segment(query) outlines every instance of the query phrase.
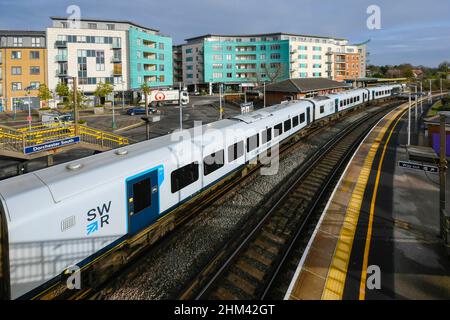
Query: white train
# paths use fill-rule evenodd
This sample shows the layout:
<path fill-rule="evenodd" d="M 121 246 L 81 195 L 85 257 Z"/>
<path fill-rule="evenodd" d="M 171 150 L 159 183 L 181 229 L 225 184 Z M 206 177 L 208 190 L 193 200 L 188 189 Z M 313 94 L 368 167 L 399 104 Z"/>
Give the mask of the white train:
<path fill-rule="evenodd" d="M 0 182 L 2 241 L 1 271 L 3 295 L 9 298 L 30 298 L 50 284 L 58 280 L 59 275 L 73 265 L 86 265 L 98 255 L 151 225 L 161 217 L 206 188 L 218 182 L 256 157 L 270 147 L 279 143 L 315 121 L 372 100 L 390 97 L 394 92 L 404 90 L 400 84 L 362 89 L 356 89 L 337 94 L 284 103 L 249 113 L 125 147 L 8 179 Z"/>

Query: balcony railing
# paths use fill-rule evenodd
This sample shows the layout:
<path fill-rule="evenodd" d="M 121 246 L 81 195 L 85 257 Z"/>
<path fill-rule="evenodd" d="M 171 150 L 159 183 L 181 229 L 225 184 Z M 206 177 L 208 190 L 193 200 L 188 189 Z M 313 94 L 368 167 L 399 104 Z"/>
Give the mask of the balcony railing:
<path fill-rule="evenodd" d="M 121 49 L 122 47 L 120 43 L 112 43 L 111 45 L 112 49 Z"/>
<path fill-rule="evenodd" d="M 67 62 L 67 55 L 58 55 L 55 57 L 55 61 L 58 62 Z"/>
<path fill-rule="evenodd" d="M 58 39 L 55 43 L 55 47 L 58 48 L 66 48 L 67 46 L 67 41 L 59 40 Z"/>
<path fill-rule="evenodd" d="M 112 57 L 111 60 L 112 63 L 121 63 L 122 61 L 123 60 L 119 57 Z"/>
<path fill-rule="evenodd" d="M 66 77 L 67 75 L 67 71 L 65 70 L 57 70 L 56 72 L 56 76 L 59 77 Z"/>

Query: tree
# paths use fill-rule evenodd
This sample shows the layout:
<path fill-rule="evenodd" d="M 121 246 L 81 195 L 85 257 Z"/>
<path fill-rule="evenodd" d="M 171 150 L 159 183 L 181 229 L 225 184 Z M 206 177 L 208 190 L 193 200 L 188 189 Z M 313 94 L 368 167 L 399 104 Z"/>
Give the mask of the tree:
<path fill-rule="evenodd" d="M 438 67 L 438 70 L 443 73 L 447 74 L 449 71 L 450 63 L 447 61 L 443 61 L 445 62 L 440 63 Z"/>
<path fill-rule="evenodd" d="M 69 88 L 66 83 L 62 82 L 61 82 L 56 86 L 55 91 L 59 97 L 67 98 L 69 95 Z"/>
<path fill-rule="evenodd" d="M 41 100 L 46 102 L 46 106 L 48 107 L 48 101 L 53 98 L 52 92 L 49 89 L 45 84 L 41 84 L 39 87 L 38 92 L 38 98 Z"/>
<path fill-rule="evenodd" d="M 107 96 L 113 92 L 113 86 L 109 83 L 107 82 L 105 83 L 99 82 L 94 93 L 94 96 L 98 97 L 100 100 L 100 104 L 103 105 L 104 105 L 106 96 Z"/>
<path fill-rule="evenodd" d="M 144 93 L 145 99 L 145 107 L 146 115 L 148 116 L 149 113 L 147 100 L 151 90 L 147 83 L 148 82 L 144 82 L 141 86 L 140 88 L 143 93 Z"/>

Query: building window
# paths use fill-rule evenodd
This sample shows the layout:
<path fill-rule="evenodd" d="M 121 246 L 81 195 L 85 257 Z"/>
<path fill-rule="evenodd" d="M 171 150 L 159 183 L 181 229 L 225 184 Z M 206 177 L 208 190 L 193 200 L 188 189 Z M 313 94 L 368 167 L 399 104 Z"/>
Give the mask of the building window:
<path fill-rule="evenodd" d="M 261 45 L 260 48 L 261 51 L 266 50 L 266 45 Z"/>
<path fill-rule="evenodd" d="M 159 43 L 159 48 L 160 50 L 164 50 L 164 43 Z"/>
<path fill-rule="evenodd" d="M 222 51 L 222 46 L 220 45 L 214 45 L 213 47 L 212 45 L 212 50 L 215 51 Z"/>
<path fill-rule="evenodd" d="M 12 51 L 11 54 L 11 59 L 21 59 L 21 51 Z"/>
<path fill-rule="evenodd" d="M 221 78 L 223 77 L 223 73 L 219 72 L 214 72 L 213 74 L 213 78 L 216 79 Z"/>
<path fill-rule="evenodd" d="M 30 69 L 30 75 L 39 75 L 40 73 L 40 67 L 38 66 L 31 66 Z"/>
<path fill-rule="evenodd" d="M 23 45 L 23 38 L 21 37 L 13 37 L 13 46 L 16 47 L 22 47 Z"/>
<path fill-rule="evenodd" d="M 297 49 L 302 50 L 307 50 L 307 46 L 301 45 L 297 47 L 299 48 Z"/>
<path fill-rule="evenodd" d="M 226 67 L 228 69 L 232 69 L 232 64 L 227 64 Z"/>
<path fill-rule="evenodd" d="M 305 54 L 300 54 L 299 56 L 298 54 L 298 59 L 307 59 L 307 55 Z"/>
<path fill-rule="evenodd" d="M 227 46 L 226 49 L 228 51 L 232 51 L 232 46 Z"/>
<path fill-rule="evenodd" d="M 191 54 L 192 52 L 192 48 L 187 48 L 185 51 L 186 54 Z"/>
<path fill-rule="evenodd" d="M 165 82 L 165 76 L 164 75 L 160 75 L 159 78 L 159 82 Z"/>
<path fill-rule="evenodd" d="M 88 28 L 91 29 L 97 29 L 97 24 L 95 23 L 88 23 Z"/>
<path fill-rule="evenodd" d="M 300 66 L 298 67 L 303 68 L 307 68 L 307 64 L 306 63 L 302 63 L 298 65 Z"/>
<path fill-rule="evenodd" d="M 319 46 L 313 46 L 313 51 L 320 51 L 323 49 Z"/>
<path fill-rule="evenodd" d="M 260 56 L 260 60 L 265 60 L 266 59 L 266 55 L 265 54 L 261 54 Z"/>
<path fill-rule="evenodd" d="M 165 70 L 165 66 L 163 65 L 159 65 L 159 71 L 164 71 Z"/>
<path fill-rule="evenodd" d="M 159 60 L 164 60 L 164 54 L 160 53 L 159 56 Z"/>
<path fill-rule="evenodd" d="M 280 59 L 281 57 L 282 56 L 278 53 L 273 53 L 275 54 L 270 54 L 270 59 Z"/>
<path fill-rule="evenodd" d="M 223 64 L 213 64 L 213 69 L 222 69 L 223 68 Z"/>
<path fill-rule="evenodd" d="M 227 78 L 232 78 L 232 73 L 227 73 Z"/>
<path fill-rule="evenodd" d="M 21 75 L 22 73 L 22 68 L 20 67 L 12 67 L 11 70 L 11 74 L 14 75 Z"/>
<path fill-rule="evenodd" d="M 280 45 L 278 44 L 274 44 L 276 45 L 270 45 L 270 50 L 279 50 L 280 49 Z"/>
<path fill-rule="evenodd" d="M 185 67 L 187 68 L 185 69 L 189 70 L 193 70 L 193 66 L 191 65 L 189 65 Z"/>
<path fill-rule="evenodd" d="M 115 25 L 113 24 L 107 24 L 107 29 L 110 30 L 115 30 Z"/>
<path fill-rule="evenodd" d="M 186 75 L 188 79 L 192 79 L 193 78 L 193 74 L 188 74 Z"/>
<path fill-rule="evenodd" d="M 96 51 L 96 71 L 105 71 L 105 60 L 104 51 L 102 50 L 100 51 Z"/>
<path fill-rule="evenodd" d="M 30 40 L 32 40 L 31 45 L 33 47 L 40 47 L 41 45 L 41 38 L 38 38 L 34 37 Z"/>
<path fill-rule="evenodd" d="M 222 60 L 222 55 L 212 55 L 212 59 L 215 60 Z"/>
<path fill-rule="evenodd" d="M 186 57 L 186 62 L 192 62 L 193 61 L 193 57 Z"/>
<path fill-rule="evenodd" d="M 22 83 L 20 82 L 13 82 L 12 85 L 12 91 L 17 91 L 22 90 Z"/>
<path fill-rule="evenodd" d="M 313 59 L 316 60 L 320 60 L 321 59 L 321 55 L 313 55 Z"/>
<path fill-rule="evenodd" d="M 320 68 L 323 66 L 320 64 L 313 64 L 313 68 Z"/>
<path fill-rule="evenodd" d="M 35 90 L 39 89 L 40 85 L 40 82 L 31 82 L 30 85 L 30 87 L 34 89 Z"/>
<path fill-rule="evenodd" d="M 30 51 L 30 59 L 40 59 L 40 52 L 38 51 Z"/>

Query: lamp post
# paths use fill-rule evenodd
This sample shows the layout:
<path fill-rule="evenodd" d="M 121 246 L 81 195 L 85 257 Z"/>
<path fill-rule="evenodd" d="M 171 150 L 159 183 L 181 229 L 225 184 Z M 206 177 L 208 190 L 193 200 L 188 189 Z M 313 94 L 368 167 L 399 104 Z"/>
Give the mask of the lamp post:
<path fill-rule="evenodd" d="M 264 102 L 263 106 L 265 109 L 266 105 L 266 83 L 264 80 L 263 85 L 263 96 Z"/>
<path fill-rule="evenodd" d="M 429 79 L 429 99 L 431 105 L 432 103 L 432 79 Z"/>
<path fill-rule="evenodd" d="M 422 92 L 423 94 L 422 80 L 420 83 L 420 91 L 421 95 L 420 104 L 420 111 L 422 115 L 423 112 L 423 105 Z"/>
<path fill-rule="evenodd" d="M 417 90 L 417 88 L 418 90 L 417 85 L 415 85 L 415 121 L 417 126 L 417 112 L 418 102 L 417 98 L 418 100 Z"/>
<path fill-rule="evenodd" d="M 180 131 L 182 131 L 183 130 L 182 121 L 183 116 L 182 111 L 181 94 L 181 82 L 179 82 L 179 108 L 180 110 L 179 115 L 180 127 Z"/>
<path fill-rule="evenodd" d="M 115 129 L 116 128 L 115 113 L 115 105 L 114 88 L 114 83 L 112 86 L 113 90 L 112 91 L 112 129 Z"/>
<path fill-rule="evenodd" d="M 409 93 L 409 97 L 408 114 L 408 132 L 407 143 L 408 147 L 410 145 L 411 125 L 411 89 L 410 87 Z"/>
<path fill-rule="evenodd" d="M 222 97 L 222 93 L 223 87 L 222 88 L 223 84 L 221 82 L 219 85 L 219 119 L 222 120 L 223 116 Z"/>
<path fill-rule="evenodd" d="M 122 79 L 121 81 L 122 87 L 122 111 L 124 111 L 124 93 L 125 89 L 124 88 L 125 83 Z"/>

